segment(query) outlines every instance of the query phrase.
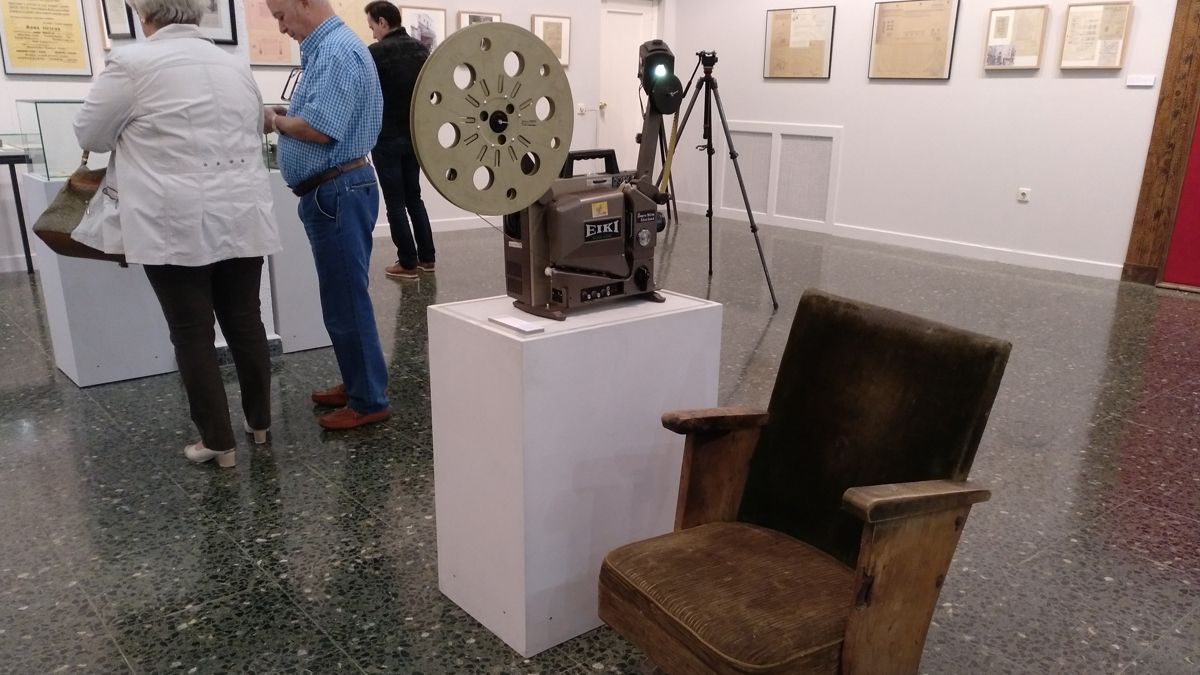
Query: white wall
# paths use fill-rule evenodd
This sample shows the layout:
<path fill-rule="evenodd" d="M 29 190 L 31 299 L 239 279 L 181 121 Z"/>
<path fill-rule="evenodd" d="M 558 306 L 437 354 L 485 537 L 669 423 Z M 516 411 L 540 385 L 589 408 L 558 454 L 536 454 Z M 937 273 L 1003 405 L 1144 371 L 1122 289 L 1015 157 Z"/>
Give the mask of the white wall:
<path fill-rule="evenodd" d="M 532 13 L 571 16 L 571 60 L 567 70 L 575 101 L 593 110 L 599 98 L 600 38 L 600 0 L 489 0 L 483 3 L 468 2 L 456 3 L 422 0 L 413 5 L 446 9 L 448 33 L 457 29 L 457 11 L 464 10 L 499 12 L 505 21 L 528 29 Z M 17 132 L 18 124 L 14 101 L 20 99 L 83 99 L 92 84 L 92 78 L 76 77 L 11 76 L 0 74 L 0 132 Z M 7 171 L 5 166 L 0 186 L 0 272 L 25 269 Z M 436 231 L 484 225 L 476 215 L 465 213 L 447 202 L 426 181 L 423 192 Z M 106 53 L 101 42 L 102 22 L 98 14 L 96 0 L 83 0 L 86 29 L 90 45 L 94 72 L 98 74 L 102 70 Z M 255 76 L 265 101 L 277 101 L 290 68 L 254 67 Z M 589 147 L 595 137 L 595 112 L 575 117 L 574 148 Z M 247 50 L 243 0 L 235 0 L 239 45 L 226 47 L 231 51 L 245 55 Z M 377 230 L 377 235 L 386 235 L 386 227 L 384 223 Z M 114 41 L 116 48 L 131 42 Z M 386 217 L 381 208 L 380 222 L 385 223 Z"/>
<path fill-rule="evenodd" d="M 1003 0 L 961 1 L 951 78 L 948 82 L 872 81 L 866 78 L 874 2 L 818 2 L 837 5 L 831 80 L 764 80 L 762 74 L 766 9 L 791 6 L 786 3 L 745 0 L 732 12 L 724 0 L 666 0 L 667 38 L 678 57 L 681 78 L 691 72 L 697 49 L 716 50 L 720 58 L 714 73 L 731 122 L 768 122 L 842 126 L 841 158 L 830 233 L 1113 278 L 1119 277 L 1131 229 L 1160 88 L 1127 88 L 1128 74 L 1152 74 L 1161 79 L 1176 3 L 1172 0 L 1137 0 L 1125 66 L 1120 72 L 1063 72 L 1057 66 L 1069 0 L 1047 0 L 1051 10 L 1042 68 L 1037 72 L 986 73 L 981 66 L 989 8 L 1014 5 Z M 704 156 L 689 149 L 699 141 L 700 119 L 691 120 L 676 166 L 679 196 L 693 210 L 704 210 Z M 1016 202 L 1017 187 L 1033 188 L 1030 204 Z"/>
<path fill-rule="evenodd" d="M 952 75 L 948 82 L 870 81 L 866 77 L 873 3 L 829 0 L 838 6 L 831 79 L 827 81 L 765 80 L 761 77 L 766 9 L 787 4 L 746 0 L 735 13 L 719 0 L 663 0 L 663 34 L 677 55 L 681 78 L 690 73 L 697 49 L 718 50 L 720 60 L 715 71 L 731 123 L 787 123 L 840 126 L 840 160 L 827 231 L 840 235 L 1115 278 L 1119 275 L 1131 227 L 1159 91 L 1125 87 L 1128 74 L 1151 74 L 1161 78 L 1176 3 L 1170 0 L 1138 0 L 1124 68 L 1120 72 L 1064 73 L 1057 66 L 1068 0 L 1048 0 L 1051 13 L 1042 70 L 1030 73 L 984 73 L 981 64 L 988 8 L 1014 3 L 963 0 L 960 9 Z M 594 109 L 598 100 L 602 46 L 599 34 L 600 0 L 559 1 L 493 0 L 483 5 L 422 0 L 421 5 L 445 7 L 450 29 L 460 9 L 500 11 L 505 20 L 526 27 L 533 11 L 572 16 L 572 55 L 568 72 L 576 101 Z M 82 98 L 90 85 L 89 78 L 0 77 L 0 131 L 16 130 L 16 98 Z M 677 187 L 685 209 L 704 210 L 704 156 L 689 149 L 699 140 L 699 118 L 690 122 L 676 165 Z M 20 247 L 6 176 L 0 184 L 0 271 L 21 269 Z M 482 224 L 449 204 L 426 184 L 425 195 L 437 230 Z M 277 99 L 288 69 L 254 69 L 266 100 Z M 104 62 L 94 1 L 83 0 L 96 71 Z M 576 117 L 576 148 L 595 138 L 595 113 Z M 1033 188 L 1031 204 L 1016 203 L 1017 187 Z M 238 0 L 239 35 L 244 41 L 245 29 Z"/>

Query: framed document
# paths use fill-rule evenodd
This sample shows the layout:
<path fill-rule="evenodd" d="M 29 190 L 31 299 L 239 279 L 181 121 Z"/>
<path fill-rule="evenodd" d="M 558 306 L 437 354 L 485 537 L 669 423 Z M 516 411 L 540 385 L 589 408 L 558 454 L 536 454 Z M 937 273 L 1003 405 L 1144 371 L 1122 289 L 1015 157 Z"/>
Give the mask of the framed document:
<path fill-rule="evenodd" d="M 537 37 L 545 42 L 559 59 L 561 65 L 568 66 L 570 54 L 570 17 L 539 15 L 531 15 L 531 30 Z"/>
<path fill-rule="evenodd" d="M 101 0 L 103 21 L 107 37 L 111 39 L 135 39 L 135 33 L 134 29 L 135 21 L 132 9 L 122 0 Z"/>
<path fill-rule="evenodd" d="M 776 9 L 767 11 L 766 45 L 764 63 L 764 78 L 812 78 L 829 79 L 831 70 L 831 57 L 836 8 L 832 6 L 808 8 Z"/>
<path fill-rule="evenodd" d="M 266 0 L 245 0 L 244 8 L 250 66 L 261 66 L 298 67 L 300 63 L 300 54 L 299 43 L 288 36 L 279 32 L 278 23 L 267 7 Z"/>
<path fill-rule="evenodd" d="M 93 74 L 83 15 L 82 0 L 23 0 L 19 2 L 4 0 L 0 4 L 0 54 L 6 75 L 25 74 L 75 76 L 89 76 Z"/>
<path fill-rule="evenodd" d="M 1069 5 L 1060 64 L 1061 69 L 1120 69 L 1123 65 L 1125 49 L 1132 20 L 1133 2 L 1101 2 Z"/>
<path fill-rule="evenodd" d="M 237 44 L 234 4 L 233 0 L 201 0 L 203 12 L 199 26 L 201 33 L 218 44 Z M 107 0 L 111 2 L 116 0 Z"/>
<path fill-rule="evenodd" d="M 1040 68 L 1049 8 L 1044 6 L 991 9 L 985 52 L 985 70 L 1036 69 Z"/>
<path fill-rule="evenodd" d="M 112 42 L 106 31 L 100 31 L 100 37 L 103 49 L 106 51 L 112 50 Z M 96 10 L 98 16 L 103 17 L 105 16 L 105 8 L 103 0 L 95 0 Z"/>
<path fill-rule="evenodd" d="M 878 79 L 949 79 L 951 67 L 958 9 L 958 0 L 900 0 L 887 2 L 877 2 L 875 7 L 868 77 Z"/>
<path fill-rule="evenodd" d="M 371 44 L 376 41 L 367 22 L 367 18 L 364 8 L 367 3 L 363 0 L 329 0 L 334 13 L 366 44 Z"/>
<path fill-rule="evenodd" d="M 402 25 L 406 28 L 409 35 L 428 48 L 431 52 L 446 39 L 446 11 L 442 8 L 400 7 Z"/>
<path fill-rule="evenodd" d="M 460 11 L 458 14 L 458 27 L 462 29 L 478 23 L 498 22 L 502 22 L 501 14 L 467 11 Z"/>

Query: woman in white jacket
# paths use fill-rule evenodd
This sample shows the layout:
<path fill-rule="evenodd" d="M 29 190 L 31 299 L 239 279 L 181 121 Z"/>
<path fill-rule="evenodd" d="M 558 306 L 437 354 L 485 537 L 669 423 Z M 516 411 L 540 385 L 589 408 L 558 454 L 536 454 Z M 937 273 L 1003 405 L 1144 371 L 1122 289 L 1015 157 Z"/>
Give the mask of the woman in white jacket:
<path fill-rule="evenodd" d="M 221 467 L 234 467 L 236 444 L 215 348 L 214 315 L 221 326 L 235 363 L 242 396 L 246 430 L 261 444 L 270 425 L 270 365 L 268 347 L 260 313 L 259 292 L 264 256 L 280 251 L 277 226 L 273 218 L 268 177 L 261 154 L 262 101 L 247 62 L 223 51 L 198 32 L 203 0 L 132 0 L 148 39 L 113 51 L 88 95 L 74 125 L 82 149 L 113 154 L 108 189 L 100 191 L 73 238 L 110 253 L 124 253 L 128 262 L 142 265 L 165 315 L 190 408 L 202 441 L 184 448 L 186 457 L 198 463 L 215 458 Z"/>

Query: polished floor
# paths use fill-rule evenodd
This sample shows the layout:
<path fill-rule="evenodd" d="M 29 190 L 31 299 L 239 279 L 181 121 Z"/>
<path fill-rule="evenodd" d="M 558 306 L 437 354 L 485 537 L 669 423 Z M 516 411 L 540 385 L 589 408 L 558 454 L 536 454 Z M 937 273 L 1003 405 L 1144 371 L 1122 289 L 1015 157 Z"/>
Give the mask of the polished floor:
<path fill-rule="evenodd" d="M 429 304 L 503 293 L 500 234 L 485 229 L 441 234 L 437 278 L 399 284 L 382 278 L 389 251 L 380 239 L 373 262 L 376 315 L 389 362 L 394 415 L 387 424 L 347 433 L 321 432 L 306 393 L 337 378 L 329 350 L 287 355 L 275 361 L 273 441 L 260 449 L 243 442 L 236 471 L 187 464 L 179 449 L 194 438 L 176 374 L 79 390 L 55 368 L 37 284 L 21 273 L 0 275 L 0 671 L 14 673 L 107 672 L 637 673 L 641 654 L 603 627 L 526 661 L 437 592 L 425 310 Z M 725 303 L 721 402 L 765 405 L 797 300 L 807 286 L 912 312 L 1013 341 L 1012 357 L 972 474 L 996 493 L 971 516 L 933 620 L 922 669 L 929 673 L 1199 673 L 1200 654 L 1200 297 L 764 227 L 761 235 L 782 308 L 773 315 L 752 239 L 744 224 L 718 223 L 714 275 L 708 284 L 704 222 L 692 216 L 662 246 L 661 283 L 667 288 Z M 230 371 L 231 406 L 239 409 Z"/>

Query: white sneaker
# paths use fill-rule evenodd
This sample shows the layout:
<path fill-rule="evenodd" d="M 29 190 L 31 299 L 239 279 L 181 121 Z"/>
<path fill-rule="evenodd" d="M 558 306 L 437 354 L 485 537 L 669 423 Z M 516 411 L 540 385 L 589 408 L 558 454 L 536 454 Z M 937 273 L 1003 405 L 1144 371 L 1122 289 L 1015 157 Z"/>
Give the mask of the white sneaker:
<path fill-rule="evenodd" d="M 267 441 L 269 429 L 256 430 L 251 427 L 248 422 L 244 420 L 244 429 L 246 433 L 252 435 L 254 443 L 258 445 L 264 445 Z"/>
<path fill-rule="evenodd" d="M 219 466 L 223 468 L 230 468 L 235 466 L 236 462 L 235 449 L 231 449 L 226 451 L 217 451 L 209 449 L 203 445 L 202 441 L 194 444 L 185 446 L 184 451 L 185 457 L 189 460 L 196 463 L 201 463 L 209 461 L 215 458 Z"/>

